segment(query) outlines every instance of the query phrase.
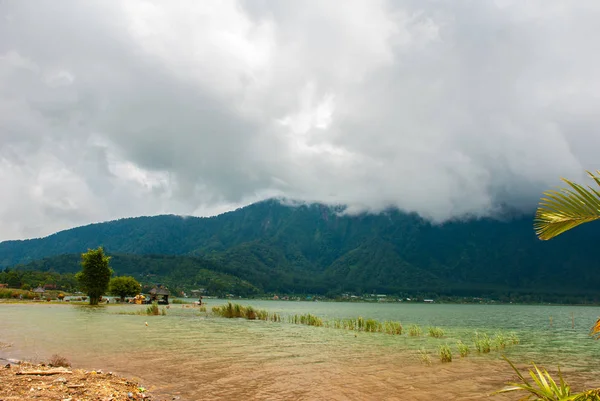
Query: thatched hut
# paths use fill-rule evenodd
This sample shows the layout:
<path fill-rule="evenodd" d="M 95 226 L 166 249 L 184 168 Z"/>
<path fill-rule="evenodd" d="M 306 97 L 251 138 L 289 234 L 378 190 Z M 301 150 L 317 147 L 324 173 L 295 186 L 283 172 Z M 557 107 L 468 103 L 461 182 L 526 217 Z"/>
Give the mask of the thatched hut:
<path fill-rule="evenodd" d="M 169 304 L 168 298 L 170 294 L 170 292 L 163 286 L 159 286 L 161 287 L 156 287 L 152 288 L 149 292 L 150 296 L 149 298 L 149 302 L 155 302 L 155 301 L 159 304 Z"/>
<path fill-rule="evenodd" d="M 39 286 L 32 291 L 33 292 L 39 295 L 40 296 L 45 293 L 45 289 L 43 287 Z"/>

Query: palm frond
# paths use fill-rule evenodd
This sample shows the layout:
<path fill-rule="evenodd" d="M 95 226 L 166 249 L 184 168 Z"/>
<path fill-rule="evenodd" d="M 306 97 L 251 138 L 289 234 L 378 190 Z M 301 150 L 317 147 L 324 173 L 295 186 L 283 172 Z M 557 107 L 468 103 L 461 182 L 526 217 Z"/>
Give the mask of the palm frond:
<path fill-rule="evenodd" d="M 508 383 L 508 386 L 494 393 L 497 394 L 518 391 L 522 391 L 526 393 L 520 400 L 535 400 L 550 401 L 556 400 L 565 401 L 574 399 L 575 395 L 571 395 L 571 391 L 570 387 L 564 380 L 561 373 L 560 368 L 558 369 L 559 383 L 557 383 L 545 369 L 540 369 L 533 363 L 533 368 L 528 371 L 534 383 L 529 382 L 506 356 L 502 357 L 508 362 L 519 378 L 522 382 Z"/>
<path fill-rule="evenodd" d="M 534 229 L 538 237 L 542 240 L 548 240 L 557 236 L 581 224 L 600 219 L 600 192 L 589 186 L 587 188 L 563 178 L 562 180 L 572 188 L 546 191 L 538 207 L 534 221 Z M 588 174 L 596 183 L 600 188 L 600 170 L 595 174 L 588 171 Z"/>
<path fill-rule="evenodd" d="M 595 337 L 596 340 L 600 339 L 600 319 L 598 319 L 590 331 L 590 336 Z"/>

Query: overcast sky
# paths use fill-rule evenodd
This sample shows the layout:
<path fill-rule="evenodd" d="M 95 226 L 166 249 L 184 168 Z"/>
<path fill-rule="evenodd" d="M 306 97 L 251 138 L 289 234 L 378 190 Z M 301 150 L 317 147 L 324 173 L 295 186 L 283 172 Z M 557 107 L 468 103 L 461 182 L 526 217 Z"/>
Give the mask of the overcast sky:
<path fill-rule="evenodd" d="M 393 205 L 438 221 L 463 215 L 490 216 L 503 204 L 531 211 L 543 190 L 559 185 L 561 176 L 585 182 L 584 169 L 600 169 L 600 0 L 528 0 L 283 1 L 279 0 L 152 1 L 0 0 L 0 240 L 44 236 L 64 228 L 122 217 L 159 214 L 212 215 L 276 195 L 298 200 L 349 204 L 352 210 L 376 210 Z"/>

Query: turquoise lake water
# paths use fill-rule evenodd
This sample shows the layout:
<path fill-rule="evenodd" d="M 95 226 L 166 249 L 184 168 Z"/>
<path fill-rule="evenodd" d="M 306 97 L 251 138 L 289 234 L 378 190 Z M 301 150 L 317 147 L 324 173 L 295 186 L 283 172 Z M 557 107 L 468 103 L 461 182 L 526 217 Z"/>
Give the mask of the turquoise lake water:
<path fill-rule="evenodd" d="M 65 356 L 76 366 L 101 368 L 135 376 L 155 383 L 160 387 L 194 398 L 196 393 L 188 391 L 192 383 L 215 399 L 228 397 L 219 390 L 237 377 L 250 375 L 258 382 L 264 382 L 284 371 L 281 375 L 303 374 L 300 369 L 312 369 L 318 365 L 345 366 L 370 359 L 374 364 L 393 355 L 409 355 L 408 361 L 416 362 L 416 350 L 424 348 L 434 355 L 438 346 L 443 343 L 454 347 L 458 338 L 471 346 L 473 334 L 477 331 L 492 335 L 498 331 L 516 333 L 522 342 L 503 351 L 511 359 L 522 362 L 534 361 L 544 364 L 560 364 L 573 370 L 584 372 L 600 372 L 600 343 L 589 337 L 589 329 L 600 313 L 599 307 L 559 306 L 416 304 L 402 303 L 345 303 L 323 302 L 257 301 L 240 300 L 235 302 L 279 313 L 285 319 L 287 315 L 310 313 L 326 319 L 365 317 L 380 320 L 400 321 L 405 328 L 412 323 L 421 325 L 426 335 L 428 325 L 442 327 L 446 333 L 445 338 L 395 336 L 378 333 L 356 333 L 344 330 L 279 323 L 218 318 L 210 314 L 210 307 L 227 301 L 211 299 L 207 301 L 207 314 L 187 305 L 171 304 L 166 316 L 122 315 L 146 308 L 139 305 L 114 305 L 92 308 L 84 306 L 48 304 L 0 304 L 0 342 L 11 346 L 0 348 L 0 357 L 45 360 L 55 353 Z M 498 360 L 500 352 L 484 355 L 474 354 L 469 358 Z M 164 378 L 178 376 L 177 384 Z"/>

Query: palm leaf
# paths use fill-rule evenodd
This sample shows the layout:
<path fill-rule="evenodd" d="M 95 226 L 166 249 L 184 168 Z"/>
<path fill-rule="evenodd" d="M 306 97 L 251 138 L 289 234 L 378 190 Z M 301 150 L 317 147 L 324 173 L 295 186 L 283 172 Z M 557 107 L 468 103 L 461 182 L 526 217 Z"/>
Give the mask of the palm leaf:
<path fill-rule="evenodd" d="M 506 356 L 502 356 L 510 365 L 522 382 L 508 383 L 508 386 L 494 393 L 495 394 L 505 393 L 517 391 L 522 391 L 526 394 L 519 400 L 537 400 L 548 401 L 552 400 L 567 401 L 573 400 L 576 395 L 571 395 L 571 390 L 569 386 L 564 380 L 561 373 L 560 368 L 558 369 L 559 383 L 557 383 L 545 369 L 541 370 L 533 363 L 534 370 L 530 369 L 529 373 L 534 383 L 529 382 L 519 371 L 511 361 Z"/>
<path fill-rule="evenodd" d="M 544 193 L 537 210 L 534 222 L 534 229 L 538 237 L 542 240 L 548 240 L 557 236 L 581 224 L 600 219 L 600 192 L 589 186 L 587 188 L 563 178 L 562 180 L 570 186 L 570 189 L 551 190 Z M 596 183 L 600 188 L 600 170 L 595 174 L 588 171 L 588 174 Z"/>
<path fill-rule="evenodd" d="M 596 340 L 600 339 L 600 319 L 598 319 L 590 331 L 590 336 L 596 337 L 595 338 Z"/>

